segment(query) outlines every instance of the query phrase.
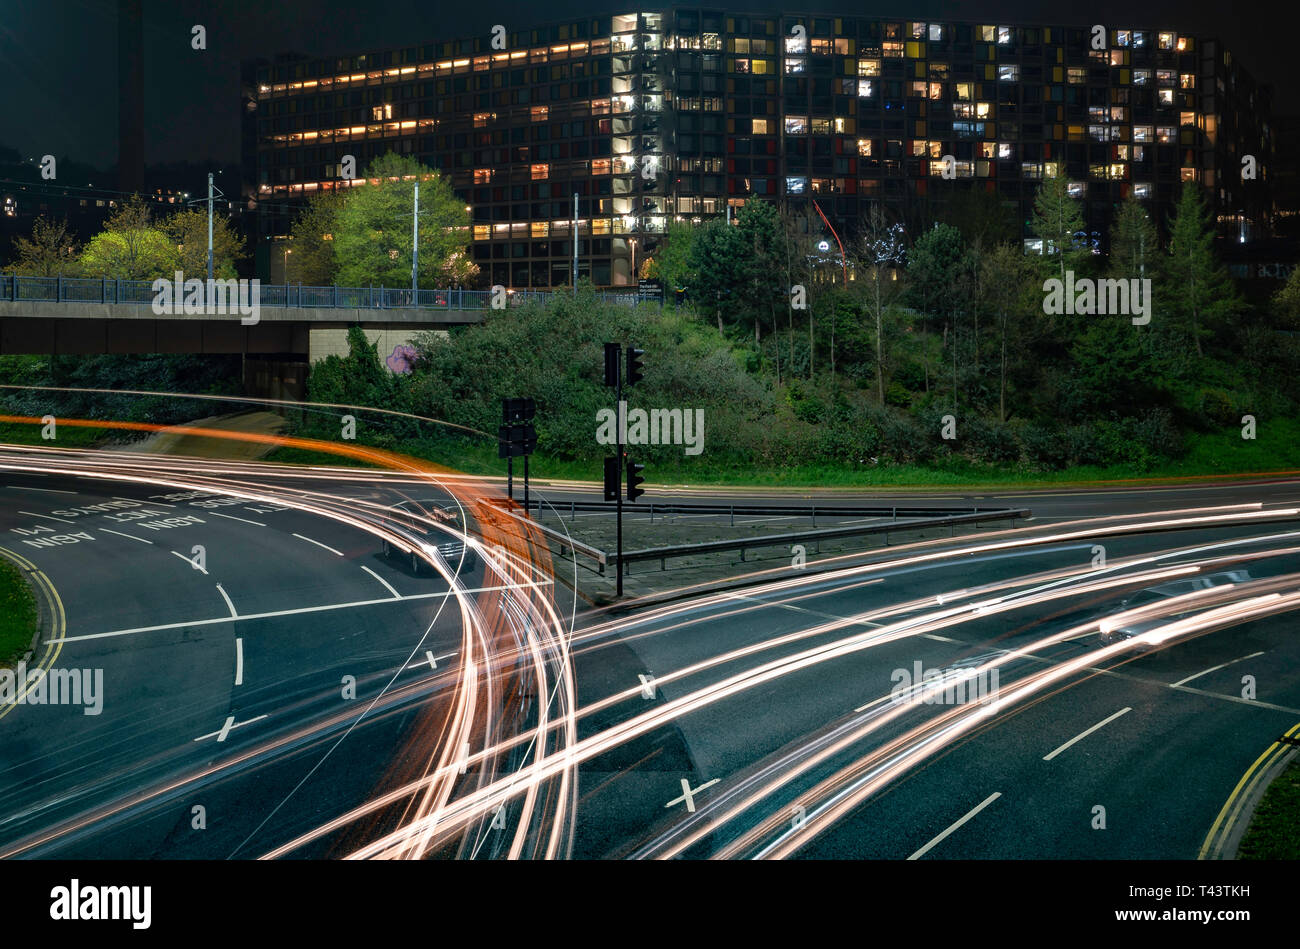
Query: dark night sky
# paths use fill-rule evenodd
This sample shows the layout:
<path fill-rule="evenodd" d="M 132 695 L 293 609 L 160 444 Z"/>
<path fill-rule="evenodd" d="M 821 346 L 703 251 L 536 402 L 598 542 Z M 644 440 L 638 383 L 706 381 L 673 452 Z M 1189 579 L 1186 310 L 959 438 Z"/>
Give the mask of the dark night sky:
<path fill-rule="evenodd" d="M 144 0 L 146 161 L 236 162 L 239 150 L 239 63 L 246 58 L 291 51 L 322 55 L 378 49 L 487 33 L 496 22 L 515 30 L 542 21 L 636 9 L 632 4 L 611 6 L 594 0 L 561 0 L 543 3 L 496 0 L 489 4 L 447 4 L 425 0 L 237 2 L 190 0 Z M 116 161 L 116 3 L 111 0 L 0 0 L 0 144 L 37 156 L 50 153 L 107 168 Z M 1250 72 L 1275 85 L 1276 114 L 1300 113 L 1296 17 L 1253 5 L 1237 15 L 1221 0 L 1162 0 L 1137 4 L 1107 0 L 1076 6 L 1020 0 L 988 0 L 978 3 L 902 0 L 810 0 L 809 5 L 743 0 L 713 6 L 759 13 L 811 10 L 897 18 L 1121 26 L 1217 33 Z M 190 48 L 190 27 L 198 22 L 208 29 L 208 50 L 199 53 Z"/>

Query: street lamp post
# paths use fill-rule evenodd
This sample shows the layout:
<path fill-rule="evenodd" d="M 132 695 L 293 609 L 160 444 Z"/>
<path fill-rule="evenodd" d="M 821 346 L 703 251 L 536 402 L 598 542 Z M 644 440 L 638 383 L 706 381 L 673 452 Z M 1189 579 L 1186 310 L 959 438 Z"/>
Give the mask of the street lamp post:
<path fill-rule="evenodd" d="M 287 246 L 284 251 L 284 263 L 283 267 L 284 271 L 284 277 L 286 288 L 286 303 L 287 301 L 287 291 L 289 283 L 289 275 L 287 265 L 287 257 L 293 251 Z"/>

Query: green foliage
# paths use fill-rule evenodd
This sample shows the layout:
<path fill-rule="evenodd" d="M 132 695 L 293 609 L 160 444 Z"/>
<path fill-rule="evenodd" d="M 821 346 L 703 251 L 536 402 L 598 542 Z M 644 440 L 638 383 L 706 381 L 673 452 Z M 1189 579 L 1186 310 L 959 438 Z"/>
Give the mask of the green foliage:
<path fill-rule="evenodd" d="M 31 237 L 18 236 L 14 243 L 15 255 L 7 269 L 11 272 L 24 276 L 47 277 L 78 277 L 83 275 L 78 246 L 65 220 L 53 221 L 41 215 L 34 223 Z"/>
<path fill-rule="evenodd" d="M 410 287 L 412 276 L 412 245 L 415 181 L 420 181 L 418 286 L 429 288 L 460 285 L 472 279 L 476 271 L 467 254 L 469 216 L 462 201 L 457 199 L 449 184 L 435 172 L 410 157 L 389 153 L 375 160 L 366 171 L 367 185 L 349 190 L 337 215 L 337 226 L 332 240 L 337 268 L 337 279 L 346 286 Z"/>
<path fill-rule="evenodd" d="M 669 223 L 662 242 L 652 258 L 647 261 L 647 277 L 661 281 L 670 300 L 675 289 L 688 289 L 697 280 L 692 265 L 693 246 L 697 228 L 685 222 L 674 221 Z"/>
<path fill-rule="evenodd" d="M 334 251 L 334 234 L 338 226 L 338 216 L 343 204 L 343 193 L 338 190 L 314 193 L 291 226 L 292 274 L 293 282 L 309 286 L 330 286 L 335 284 L 338 267 Z"/>
<path fill-rule="evenodd" d="M 1045 178 L 1036 195 L 1031 223 L 1032 234 L 1044 241 L 1043 268 L 1055 272 L 1058 279 L 1064 280 L 1066 270 L 1073 270 L 1079 275 L 1089 257 L 1089 251 L 1075 246 L 1075 233 L 1084 230 L 1084 220 L 1078 201 L 1069 196 L 1067 182 L 1062 174 Z"/>

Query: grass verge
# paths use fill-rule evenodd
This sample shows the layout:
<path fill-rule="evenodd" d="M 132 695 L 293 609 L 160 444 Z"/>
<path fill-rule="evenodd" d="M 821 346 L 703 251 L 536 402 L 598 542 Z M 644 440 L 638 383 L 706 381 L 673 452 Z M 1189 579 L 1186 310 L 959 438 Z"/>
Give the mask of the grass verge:
<path fill-rule="evenodd" d="M 37 607 L 34 595 L 25 578 L 15 565 L 0 556 L 0 667 L 8 666 L 24 654 L 29 648 L 37 627 Z"/>
<path fill-rule="evenodd" d="M 1300 860 L 1300 759 L 1295 759 L 1270 785 L 1261 799 L 1238 849 L 1238 858 L 1252 860 Z"/>

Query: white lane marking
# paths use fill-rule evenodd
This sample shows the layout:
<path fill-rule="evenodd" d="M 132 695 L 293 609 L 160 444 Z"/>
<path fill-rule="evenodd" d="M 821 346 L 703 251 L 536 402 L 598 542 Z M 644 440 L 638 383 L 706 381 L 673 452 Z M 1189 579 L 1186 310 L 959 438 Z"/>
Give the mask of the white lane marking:
<path fill-rule="evenodd" d="M 219 731 L 200 736 L 194 739 L 195 742 L 215 737 L 218 742 L 224 742 L 230 731 L 237 728 L 259 721 L 268 717 L 265 713 L 251 719 L 241 722 L 236 723 L 233 716 L 229 716 Z"/>
<path fill-rule="evenodd" d="M 1131 707 L 1126 707 L 1087 729 L 1066 742 L 1044 757 L 1043 761 L 1050 761 L 1079 741 L 1116 719 L 1132 710 Z"/>
<path fill-rule="evenodd" d="M 212 511 L 209 511 L 208 514 L 238 521 L 255 526 L 266 527 L 267 525 L 263 523 L 243 518 L 233 516 Z"/>
<path fill-rule="evenodd" d="M 679 803 L 685 802 L 688 812 L 694 813 L 696 809 L 694 802 L 694 795 L 714 784 L 718 783 L 719 779 L 713 779 L 693 789 L 690 787 L 688 779 L 682 778 L 681 783 L 683 794 L 679 797 L 668 802 L 664 807 L 667 808 L 674 806 Z"/>
<path fill-rule="evenodd" d="M 408 595 L 397 598 L 386 598 L 290 609 L 270 612 L 178 622 L 137 628 L 116 630 L 55 639 L 48 642 L 62 643 L 132 635 L 142 633 L 209 625 L 236 621 L 240 622 L 319 612 L 446 597 L 453 595 L 449 590 L 431 593 Z M 478 588 L 467 588 L 465 592 L 470 595 L 486 592 L 513 590 L 520 586 L 537 587 L 551 585 L 551 581 L 510 586 L 494 586 Z"/>
<path fill-rule="evenodd" d="M 470 752 L 470 746 L 469 742 L 463 742 L 459 759 L 459 773 L 463 775 L 467 773 L 468 760 Z"/>
<path fill-rule="evenodd" d="M 906 859 L 915 860 L 920 858 L 975 816 L 986 807 L 1001 796 L 1001 792 L 994 792 L 982 802 Z"/>
<path fill-rule="evenodd" d="M 16 490 L 26 490 L 50 493 L 57 493 L 71 495 L 75 495 L 79 492 L 64 490 L 22 486 L 9 485 L 8 488 Z"/>
<path fill-rule="evenodd" d="M 341 557 L 345 556 L 342 552 L 325 544 L 300 534 L 294 533 L 291 535 L 293 536 L 327 550 Z"/>
<path fill-rule="evenodd" d="M 1251 654 L 1210 668 L 1187 677 L 1171 685 L 1177 687 L 1184 685 L 1188 682 L 1213 672 L 1220 670 L 1236 663 L 1263 655 L 1263 651 L 1259 651 Z"/>
<path fill-rule="evenodd" d="M 152 545 L 152 541 L 132 535 L 115 531 L 110 529 L 103 528 L 99 528 L 100 531 L 112 534 L 144 543 Z"/>
<path fill-rule="evenodd" d="M 434 657 L 431 650 L 426 650 L 426 660 L 416 662 L 407 666 L 406 669 L 423 668 L 427 663 L 429 667 L 436 670 L 438 660 L 450 658 L 458 654 L 455 651 L 442 656 Z"/>
<path fill-rule="evenodd" d="M 243 650 L 243 642 L 242 637 L 237 637 L 235 641 L 236 653 L 236 664 L 234 685 L 238 686 L 243 684 L 243 667 L 244 663 Z"/>
<path fill-rule="evenodd" d="M 367 566 L 361 564 L 361 568 L 377 580 L 387 589 L 392 593 L 394 598 L 398 599 L 402 598 L 399 592 L 377 573 Z"/>
<path fill-rule="evenodd" d="M 151 499 L 147 499 L 141 502 L 139 498 L 129 498 L 121 496 L 113 496 L 114 499 L 121 500 L 135 501 L 150 506 L 176 507 L 176 504 L 169 503 Z"/>
<path fill-rule="evenodd" d="M 171 553 L 184 561 L 192 568 L 198 570 L 206 576 L 209 574 L 207 570 L 197 565 L 192 559 L 177 551 L 171 551 Z M 217 586 L 220 590 L 220 585 Z"/>
<path fill-rule="evenodd" d="M 230 611 L 230 616 L 233 618 L 238 618 L 239 614 L 237 612 L 231 599 L 220 583 L 215 586 L 225 601 Z"/>
<path fill-rule="evenodd" d="M 24 514 L 41 519 L 54 520 L 69 524 L 73 524 L 78 523 L 75 521 L 50 515 L 44 515 L 24 510 L 18 512 Z"/>

